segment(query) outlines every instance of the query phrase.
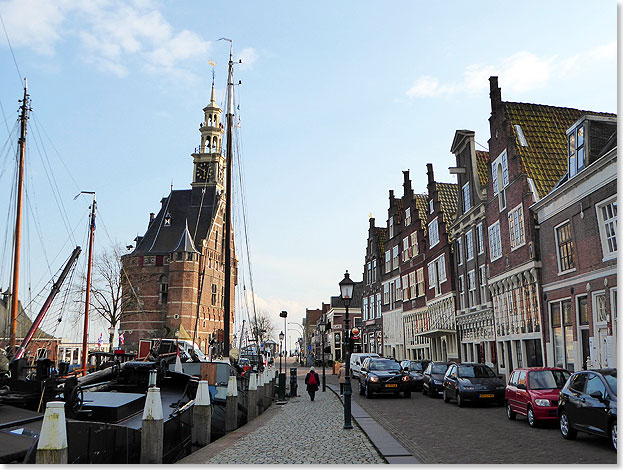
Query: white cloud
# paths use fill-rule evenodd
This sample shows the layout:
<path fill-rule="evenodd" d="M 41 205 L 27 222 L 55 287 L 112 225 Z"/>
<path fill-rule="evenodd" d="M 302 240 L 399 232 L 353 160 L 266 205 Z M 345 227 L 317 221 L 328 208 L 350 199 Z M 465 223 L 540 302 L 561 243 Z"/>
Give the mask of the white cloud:
<path fill-rule="evenodd" d="M 408 98 L 427 98 L 450 97 L 460 93 L 479 94 L 488 92 L 488 77 L 496 75 L 503 79 L 505 88 L 509 91 L 524 92 L 542 88 L 554 78 L 580 73 L 579 64 L 585 66 L 590 62 L 612 60 L 616 60 L 617 47 L 616 41 L 573 56 L 561 58 L 557 56 L 547 57 L 541 57 L 533 53 L 525 51 L 518 52 L 502 60 L 497 64 L 471 64 L 466 67 L 460 80 L 449 83 L 442 83 L 437 77 L 427 76 L 419 77 L 405 93 Z"/>
<path fill-rule="evenodd" d="M 176 78 L 193 77 L 191 71 L 199 60 L 207 61 L 212 42 L 204 40 L 196 33 L 188 30 L 176 30 L 157 8 L 157 4 L 150 0 L 92 0 L 85 2 L 70 0 L 8 0 L 0 3 L 0 11 L 13 44 L 19 47 L 28 47 L 41 54 L 52 55 L 59 43 L 77 38 L 82 50 L 82 57 L 85 62 L 94 65 L 101 70 L 120 76 L 126 76 L 132 67 L 137 66 L 150 73 L 171 75 Z M 253 49 L 248 49 L 249 63 L 256 59 Z"/>

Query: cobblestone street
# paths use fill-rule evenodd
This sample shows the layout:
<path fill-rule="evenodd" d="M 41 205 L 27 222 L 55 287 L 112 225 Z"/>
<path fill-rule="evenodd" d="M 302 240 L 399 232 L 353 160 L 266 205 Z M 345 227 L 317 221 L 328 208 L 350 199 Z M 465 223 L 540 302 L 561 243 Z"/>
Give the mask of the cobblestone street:
<path fill-rule="evenodd" d="M 325 392 L 318 391 L 313 402 L 309 399 L 303 382 L 304 374 L 308 369 L 299 368 L 298 389 L 300 397 L 291 398 L 285 405 L 272 405 L 279 408 L 262 426 L 239 439 L 233 444 L 207 460 L 200 463 L 213 464 L 384 464 L 384 460 L 358 425 L 354 421 L 352 430 L 343 430 L 343 406 L 337 396 L 329 389 Z M 178 463 L 199 463 L 201 458 L 201 450 Z M 210 445 L 219 444 L 220 439 Z"/>

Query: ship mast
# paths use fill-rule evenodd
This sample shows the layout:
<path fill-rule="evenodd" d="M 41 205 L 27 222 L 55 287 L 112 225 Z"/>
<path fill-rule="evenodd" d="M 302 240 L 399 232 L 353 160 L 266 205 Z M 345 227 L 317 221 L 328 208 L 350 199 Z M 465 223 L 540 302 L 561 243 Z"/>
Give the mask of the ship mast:
<path fill-rule="evenodd" d="M 233 115 L 234 111 L 233 106 L 233 52 L 230 39 L 230 57 L 228 67 L 227 100 L 227 132 L 226 137 L 227 141 L 226 160 L 226 186 L 225 231 L 223 241 L 225 244 L 225 260 L 224 313 L 223 357 L 228 357 L 230 348 L 231 280 L 231 216 L 232 194 L 232 176 L 233 144 L 232 139 Z"/>
<path fill-rule="evenodd" d="M 13 268 L 13 276 L 11 302 L 11 310 L 10 340 L 9 342 L 11 355 L 15 354 L 17 323 L 19 300 L 18 291 L 19 285 L 20 252 L 21 244 L 22 210 L 25 150 L 28 115 L 30 108 L 30 98 L 27 92 L 27 79 L 24 79 L 24 95 L 21 107 L 21 130 L 20 137 L 18 141 L 20 155 L 19 159 L 16 214 L 14 251 Z"/>
<path fill-rule="evenodd" d="M 82 355 L 82 372 L 85 376 L 87 372 L 88 346 L 88 331 L 89 311 L 90 299 L 91 279 L 93 248 L 95 225 L 96 201 L 95 192 L 82 191 L 81 193 L 89 194 L 93 194 L 93 201 L 91 207 L 91 211 L 89 229 L 88 260 L 87 269 L 85 304 L 84 325 L 83 332 Z"/>

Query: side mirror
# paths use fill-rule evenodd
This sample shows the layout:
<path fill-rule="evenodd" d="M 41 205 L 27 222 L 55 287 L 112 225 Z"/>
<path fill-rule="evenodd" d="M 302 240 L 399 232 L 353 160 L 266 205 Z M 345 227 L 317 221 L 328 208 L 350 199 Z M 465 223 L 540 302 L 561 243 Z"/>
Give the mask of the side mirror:
<path fill-rule="evenodd" d="M 602 394 L 602 392 L 597 390 L 590 393 L 589 396 L 600 401 L 600 402 L 604 400 L 604 398 Z"/>
<path fill-rule="evenodd" d="M 526 390 L 526 385 L 524 384 L 517 384 L 517 388 L 522 390 Z"/>

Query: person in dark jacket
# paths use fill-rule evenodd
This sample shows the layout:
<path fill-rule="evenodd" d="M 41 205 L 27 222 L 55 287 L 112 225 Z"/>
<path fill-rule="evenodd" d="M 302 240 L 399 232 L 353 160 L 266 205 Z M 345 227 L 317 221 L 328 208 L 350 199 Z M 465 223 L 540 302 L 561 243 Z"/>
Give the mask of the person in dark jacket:
<path fill-rule="evenodd" d="M 315 371 L 313 365 L 305 378 L 305 383 L 307 386 L 307 390 L 310 397 L 311 401 L 314 401 L 315 394 L 319 387 L 319 376 Z"/>

